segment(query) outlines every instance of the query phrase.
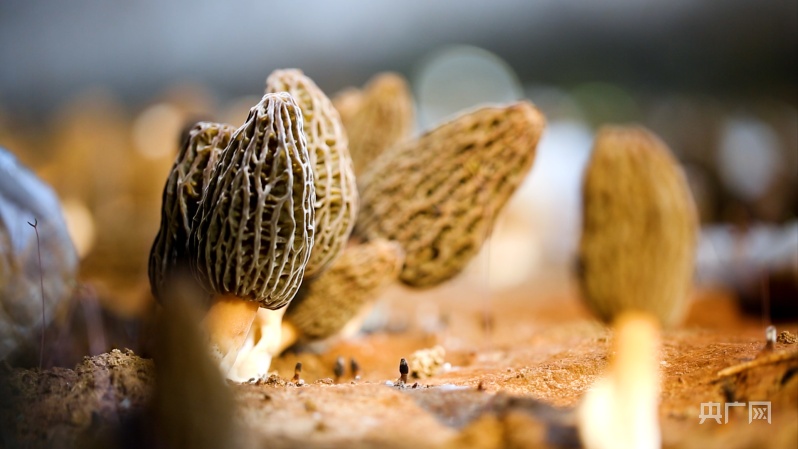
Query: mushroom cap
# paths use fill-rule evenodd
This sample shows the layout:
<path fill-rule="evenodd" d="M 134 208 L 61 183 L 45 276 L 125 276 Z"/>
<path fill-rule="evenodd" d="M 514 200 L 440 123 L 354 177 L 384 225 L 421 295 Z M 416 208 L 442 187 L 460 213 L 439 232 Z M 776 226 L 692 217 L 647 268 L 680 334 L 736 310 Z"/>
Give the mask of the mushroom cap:
<path fill-rule="evenodd" d="M 207 289 L 218 294 L 233 294 L 243 299 L 258 301 L 261 307 L 274 310 L 284 307 L 295 294 L 301 283 L 314 241 L 315 193 L 313 172 L 307 149 L 301 110 L 289 93 L 266 94 L 258 104 L 252 108 L 246 121 L 233 135 L 219 162 L 214 168 L 200 203 L 189 239 L 195 273 Z"/>
<path fill-rule="evenodd" d="M 14 351 L 31 343 L 42 329 L 53 317 L 52 311 L 72 293 L 78 266 L 78 257 L 69 235 L 58 198 L 54 191 L 31 171 L 21 164 L 11 153 L 0 147 L 0 360 L 4 359 Z M 46 323 L 42 323 L 42 310 L 44 306 Z M 36 230 L 28 223 L 36 224 Z"/>
<path fill-rule="evenodd" d="M 176 270 L 188 263 L 188 243 L 195 215 L 205 187 L 224 149 L 229 143 L 235 128 L 229 125 L 207 122 L 199 122 L 189 130 L 172 167 L 164 188 L 162 202 L 161 226 L 151 249 L 149 263 L 149 277 L 153 295 L 160 300 L 168 278 Z"/>
<path fill-rule="evenodd" d="M 583 298 L 591 309 L 604 321 L 610 322 L 623 311 L 637 310 L 651 312 L 665 325 L 675 324 L 682 316 L 686 308 L 688 291 L 692 280 L 698 229 L 697 213 L 686 179 L 678 163 L 662 141 L 642 127 L 604 127 L 598 131 L 583 185 L 583 226 L 579 249 L 579 280 Z"/>
<path fill-rule="evenodd" d="M 308 283 L 291 303 L 286 312 L 285 319 L 293 324 L 305 339 L 321 339 L 334 335 L 355 317 L 365 306 L 374 301 L 385 287 L 397 279 L 404 259 L 404 254 L 399 244 L 382 239 L 377 239 L 369 242 L 347 246 L 341 255 L 326 272 Z"/>
<path fill-rule="evenodd" d="M 529 102 L 519 102 L 505 107 L 487 107 L 464 114 L 411 141 L 397 145 L 380 156 L 358 180 L 361 196 L 361 206 L 354 233 L 366 240 L 382 238 L 399 242 L 407 255 L 400 278 L 406 284 L 417 287 L 434 286 L 458 274 L 477 253 L 488 236 L 499 212 L 530 170 L 535 156 L 536 146 L 545 124 L 544 116 Z"/>
<path fill-rule="evenodd" d="M 355 173 L 360 174 L 385 150 L 410 137 L 415 123 L 414 100 L 407 82 L 399 73 L 384 72 L 376 75 L 360 91 L 348 89 L 334 98 L 334 103 L 340 114 L 349 139 L 349 149 L 354 165 Z"/>
<path fill-rule="evenodd" d="M 313 81 L 297 69 L 275 70 L 266 81 L 266 92 L 288 92 L 293 96 L 302 111 L 303 123 L 307 141 L 307 149 L 313 169 L 316 195 L 315 208 L 315 235 L 313 249 L 305 270 L 305 277 L 311 277 L 325 270 L 342 251 L 354 226 L 355 219 L 357 215 L 358 195 L 354 172 L 348 149 L 348 141 L 338 113 L 329 99 Z"/>

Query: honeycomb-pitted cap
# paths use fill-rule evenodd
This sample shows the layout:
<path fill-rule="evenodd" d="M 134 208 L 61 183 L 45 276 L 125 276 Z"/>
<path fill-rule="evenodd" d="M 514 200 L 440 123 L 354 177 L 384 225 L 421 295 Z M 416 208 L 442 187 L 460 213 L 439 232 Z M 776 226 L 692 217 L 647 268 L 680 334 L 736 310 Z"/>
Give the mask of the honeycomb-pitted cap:
<path fill-rule="evenodd" d="M 368 304 L 376 300 L 382 289 L 397 279 L 404 259 L 404 254 L 399 244 L 382 239 L 377 239 L 370 242 L 349 245 L 328 270 L 309 283 L 290 305 L 286 312 L 285 319 L 292 322 L 304 339 L 319 339 L 331 336 L 338 332 Z"/>
<path fill-rule="evenodd" d="M 545 125 L 545 117 L 529 102 L 519 102 L 503 107 L 487 107 L 466 113 L 413 140 L 397 145 L 380 156 L 358 180 L 361 196 L 361 206 L 354 233 L 366 240 L 382 238 L 399 242 L 407 255 L 400 278 L 406 284 L 417 287 L 434 286 L 458 274 L 477 253 L 489 235 L 498 213 L 526 176 L 533 164 L 537 143 Z"/>
<path fill-rule="evenodd" d="M 191 232 L 193 218 L 199 206 L 203 191 L 224 149 L 229 143 L 235 128 L 229 125 L 207 122 L 199 122 L 189 130 L 172 167 L 164 188 L 162 199 L 161 225 L 150 253 L 149 266 L 149 276 L 153 295 L 160 300 L 168 278 L 173 271 L 188 263 L 188 239 Z"/>
<path fill-rule="evenodd" d="M 252 108 L 246 121 L 234 134 L 219 163 L 215 166 L 202 199 L 190 237 L 190 249 L 196 274 L 208 289 L 219 294 L 233 294 L 241 298 L 258 301 L 261 307 L 278 310 L 289 302 L 299 288 L 313 244 L 315 190 L 312 168 L 307 150 L 301 110 L 289 93 L 266 94 L 258 104 Z"/>
<path fill-rule="evenodd" d="M 308 153 L 313 167 L 316 196 L 315 209 L 315 226 L 316 230 L 313 249 L 305 271 L 305 277 L 311 277 L 322 272 L 338 257 L 346 243 L 352 230 L 357 213 L 358 197 L 354 171 L 348 149 L 348 141 L 338 113 L 329 99 L 314 82 L 301 71 L 296 69 L 276 70 L 266 79 L 266 92 L 288 92 L 293 96 L 302 111 L 303 123 L 306 136 Z"/>
<path fill-rule="evenodd" d="M 583 226 L 579 249 L 579 279 L 583 298 L 599 318 L 611 323 L 622 311 L 649 311 L 664 325 L 676 324 L 685 311 L 693 273 L 695 248 L 698 232 L 697 213 L 686 179 L 678 163 L 664 143 L 649 131 L 640 127 L 606 126 L 598 131 L 590 161 L 586 170 L 583 187 Z"/>

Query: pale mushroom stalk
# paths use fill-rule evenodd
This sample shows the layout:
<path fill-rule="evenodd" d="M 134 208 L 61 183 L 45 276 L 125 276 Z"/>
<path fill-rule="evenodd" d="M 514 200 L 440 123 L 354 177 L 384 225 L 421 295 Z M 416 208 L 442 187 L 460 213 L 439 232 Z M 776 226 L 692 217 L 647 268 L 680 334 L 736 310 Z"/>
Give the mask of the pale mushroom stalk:
<path fill-rule="evenodd" d="M 614 326 L 613 344 L 614 356 L 606 372 L 585 395 L 578 411 L 579 433 L 584 447 L 588 449 L 657 449 L 661 447 L 661 436 L 659 422 L 659 405 L 660 383 L 659 373 L 660 351 L 660 328 L 656 317 L 648 313 L 628 312 L 619 317 Z"/>
<path fill-rule="evenodd" d="M 260 376 L 268 372 L 273 357 L 280 353 L 279 348 L 281 340 L 282 330 L 281 324 L 286 308 L 271 310 L 263 308 L 258 308 L 248 332 L 242 344 L 239 348 L 234 363 L 226 373 L 228 378 L 232 379 L 245 380 L 251 378 L 254 372 Z"/>
<path fill-rule="evenodd" d="M 210 339 L 210 345 L 218 358 L 220 367 L 223 373 L 228 374 L 234 366 L 245 343 L 249 341 L 255 319 L 259 309 L 258 303 L 241 299 L 233 295 L 227 294 L 216 298 L 203 319 L 202 324 Z"/>

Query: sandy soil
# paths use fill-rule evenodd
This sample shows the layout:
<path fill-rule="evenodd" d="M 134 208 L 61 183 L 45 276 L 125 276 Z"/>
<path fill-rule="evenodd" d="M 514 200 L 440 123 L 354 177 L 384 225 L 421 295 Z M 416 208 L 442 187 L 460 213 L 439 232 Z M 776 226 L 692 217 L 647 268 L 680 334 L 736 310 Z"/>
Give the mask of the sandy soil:
<path fill-rule="evenodd" d="M 101 440 L 101 447 L 163 447 L 163 429 L 178 421 L 187 429 L 202 428 L 215 435 L 190 444 L 185 440 L 171 440 L 175 446 L 210 447 L 218 435 L 233 435 L 234 447 L 446 447 L 578 447 L 573 412 L 581 397 L 607 366 L 612 332 L 592 319 L 571 289 L 539 291 L 530 285 L 497 295 L 459 285 L 411 295 L 399 287 L 388 294 L 383 306 L 385 320 L 380 330 L 355 338 L 288 352 L 273 363 L 274 374 L 269 380 L 217 387 L 212 379 L 203 384 L 201 370 L 179 364 L 179 376 L 186 381 L 187 397 L 155 389 L 156 368 L 151 360 L 141 358 L 128 351 L 115 351 L 86 359 L 73 369 L 53 368 L 44 371 L 4 368 L 2 426 L 4 447 L 89 447 Z M 764 346 L 762 319 L 741 316 L 734 301 L 722 292 L 700 292 L 684 327 L 663 334 L 661 422 L 664 448 L 798 448 L 798 344 L 777 343 L 775 351 L 793 354 L 781 362 L 767 363 L 724 378 L 717 375 L 721 369 L 757 358 Z M 446 350 L 446 365 L 433 377 L 409 380 L 405 386 L 395 386 L 400 358 L 439 344 Z M 699 423 L 701 402 L 728 402 L 771 401 L 772 420 L 748 422 L 748 408 L 732 407 L 727 424 Z M 233 399 L 232 420 L 218 418 L 220 394 Z M 336 383 L 332 369 L 338 356 L 346 358 L 347 371 Z M 290 382 L 297 361 L 303 362 L 302 387 Z M 151 399 L 159 396 L 177 407 L 153 411 Z M 348 368 L 350 357 L 358 360 L 360 379 L 354 380 Z M 778 329 L 798 333 L 796 323 L 783 323 Z"/>

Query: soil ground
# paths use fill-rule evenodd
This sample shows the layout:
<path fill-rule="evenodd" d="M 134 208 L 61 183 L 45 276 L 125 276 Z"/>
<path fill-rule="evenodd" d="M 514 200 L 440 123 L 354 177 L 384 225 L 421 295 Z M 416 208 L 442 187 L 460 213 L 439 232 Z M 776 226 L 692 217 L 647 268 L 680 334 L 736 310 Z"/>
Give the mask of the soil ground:
<path fill-rule="evenodd" d="M 581 397 L 607 367 L 613 333 L 591 317 L 572 288 L 542 289 L 528 285 L 500 293 L 461 283 L 422 293 L 411 293 L 398 287 L 388 293 L 380 306 L 384 319 L 378 330 L 347 340 L 290 351 L 274 361 L 272 378 L 220 389 L 234 403 L 231 421 L 214 408 L 219 399 L 203 399 L 212 385 L 187 391 L 198 400 L 173 399 L 177 411 L 152 413 L 156 371 L 154 363 L 129 351 L 114 351 L 85 359 L 73 369 L 4 369 L 3 444 L 7 447 L 166 447 L 159 437 L 174 422 L 205 436 L 198 443 L 171 439 L 176 447 L 213 447 L 214 438 L 229 438 L 229 447 L 417 447 L 422 448 L 579 447 L 573 412 Z M 684 326 L 663 333 L 661 421 L 664 448 L 797 448 L 798 437 L 798 344 L 777 343 L 774 351 L 792 353 L 787 359 L 754 367 L 732 376 L 718 377 L 719 370 L 757 358 L 764 346 L 763 319 L 741 315 L 733 297 L 721 291 L 698 291 Z M 445 348 L 445 366 L 433 377 L 409 380 L 405 387 L 395 386 L 400 358 L 437 344 Z M 750 421 L 747 407 L 731 407 L 727 423 L 699 420 L 702 402 L 737 403 L 750 401 L 771 401 L 771 421 Z M 332 369 L 338 356 L 346 358 L 346 373 L 336 383 Z M 291 382 L 296 362 L 303 362 L 302 387 Z M 354 380 L 349 369 L 350 357 L 358 360 L 360 379 Z M 779 323 L 777 328 L 798 334 L 797 323 Z M 185 365 L 186 385 L 201 370 Z"/>

